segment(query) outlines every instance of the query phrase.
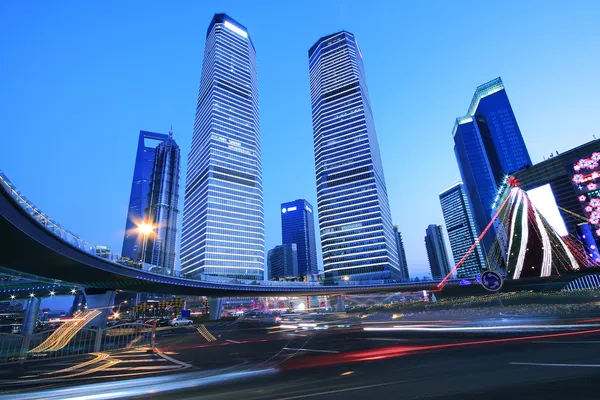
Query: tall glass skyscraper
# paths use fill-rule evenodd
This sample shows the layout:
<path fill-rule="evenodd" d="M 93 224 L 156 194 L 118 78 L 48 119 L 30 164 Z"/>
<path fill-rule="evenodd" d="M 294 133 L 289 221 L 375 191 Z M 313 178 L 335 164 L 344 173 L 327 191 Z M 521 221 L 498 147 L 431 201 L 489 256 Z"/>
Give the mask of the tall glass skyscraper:
<path fill-rule="evenodd" d="M 477 232 L 467 196 L 463 183 L 459 182 L 440 193 L 439 197 L 452 252 L 453 257 L 455 264 L 458 264 L 478 237 Z M 481 244 L 478 244 L 457 270 L 457 274 L 458 278 L 469 277 L 480 274 L 485 266 L 485 256 L 483 252 Z"/>
<path fill-rule="evenodd" d="M 298 263 L 298 255 L 296 243 L 291 243 L 289 244 L 284 244 L 276 246 L 268 252 L 267 258 L 268 276 L 269 279 L 284 278 L 291 278 L 299 276 Z"/>
<path fill-rule="evenodd" d="M 138 228 L 141 224 L 150 224 L 149 216 L 146 213 L 149 207 L 150 195 L 149 197 L 151 183 L 153 180 L 153 172 L 157 147 L 168 139 L 169 135 L 144 131 L 140 131 L 135 162 L 128 212 L 122 250 L 122 255 L 136 261 L 142 261 L 142 255 L 144 243 L 143 237 Z"/>
<path fill-rule="evenodd" d="M 399 265 L 401 276 L 400 278 L 404 281 L 408 281 L 410 277 L 409 278 L 409 274 L 406 256 L 401 232 L 399 230 L 397 225 L 394 225 L 394 231 L 396 242 L 397 251 L 399 260 Z"/>
<path fill-rule="evenodd" d="M 532 164 L 501 78 L 497 78 L 478 87 L 475 92 L 466 116 L 457 119 L 453 131 L 455 145 L 454 149 L 462 179 L 464 183 L 474 216 L 477 232 L 481 233 L 489 223 L 494 213 L 493 206 L 500 182 L 506 174 L 510 174 Z M 503 229 L 496 223 L 481 241 L 486 255 L 491 251 L 496 237 Z"/>
<path fill-rule="evenodd" d="M 307 201 L 302 199 L 291 202 L 281 204 L 282 244 L 294 244 L 297 246 L 298 261 L 298 274 L 305 276 L 318 274 L 318 268 L 314 224 L 313 208 Z"/>
<path fill-rule="evenodd" d="M 202 274 L 232 277 L 243 279 L 264 279 L 264 216 L 256 52 L 246 28 L 225 14 L 216 14 L 208 27 L 192 143 L 188 159 L 181 250 L 182 273 L 190 277 L 200 278 Z"/>
<path fill-rule="evenodd" d="M 443 227 L 440 225 L 431 224 L 426 230 L 425 242 L 427 254 L 433 279 L 440 279 L 445 277 L 450 271 L 450 266 L 445 245 L 443 231 Z"/>
<path fill-rule="evenodd" d="M 149 203 L 145 215 L 147 215 L 154 231 L 145 237 L 146 241 L 144 258 L 148 263 L 166 268 L 166 272 L 175 272 L 176 262 L 176 252 L 177 232 L 179 213 L 180 148 L 172 138 L 172 132 L 169 132 L 168 139 L 157 146 L 155 153 L 154 163 L 149 193 Z"/>
<path fill-rule="evenodd" d="M 367 87 L 361 52 L 353 34 L 343 31 L 319 39 L 308 51 L 310 80 L 319 221 L 326 282 L 336 282 L 340 280 L 381 282 L 401 277 L 383 170 Z"/>

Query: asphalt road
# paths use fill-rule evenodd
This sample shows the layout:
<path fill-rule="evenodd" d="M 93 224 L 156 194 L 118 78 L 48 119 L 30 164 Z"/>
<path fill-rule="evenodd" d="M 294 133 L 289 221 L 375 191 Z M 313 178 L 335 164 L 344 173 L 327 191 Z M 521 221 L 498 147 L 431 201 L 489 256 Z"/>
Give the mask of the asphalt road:
<path fill-rule="evenodd" d="M 201 329 L 190 327 L 160 330 L 157 341 L 161 355 L 121 355 L 122 361 L 108 368 L 69 380 L 24 383 L 21 391 L 13 385 L 3 398 L 48 398 L 65 399 L 93 392 L 96 398 L 212 399 L 362 399 L 373 396 L 383 399 L 504 399 L 508 396 L 518 399 L 598 399 L 597 387 L 600 376 L 600 326 L 586 321 L 552 321 L 563 326 L 549 327 L 547 321 L 536 322 L 526 321 L 529 328 L 512 328 L 516 321 L 463 321 L 451 323 L 444 321 L 423 321 L 417 324 L 399 322 L 380 324 L 376 321 L 350 319 L 331 316 L 319 321 L 310 320 L 307 327 L 294 327 L 306 321 L 290 321 L 287 329 L 271 329 L 252 324 L 224 323 L 208 325 L 209 336 Z M 133 380 L 131 368 L 147 368 L 151 366 L 159 370 L 140 370 L 140 379 Z M 151 360 L 137 364 L 123 363 L 147 358 Z M 52 392 L 68 385 L 70 392 Z M 327 325 L 329 329 L 315 330 L 314 324 L 321 328 Z M 364 330 L 364 327 L 374 327 L 381 330 Z"/>

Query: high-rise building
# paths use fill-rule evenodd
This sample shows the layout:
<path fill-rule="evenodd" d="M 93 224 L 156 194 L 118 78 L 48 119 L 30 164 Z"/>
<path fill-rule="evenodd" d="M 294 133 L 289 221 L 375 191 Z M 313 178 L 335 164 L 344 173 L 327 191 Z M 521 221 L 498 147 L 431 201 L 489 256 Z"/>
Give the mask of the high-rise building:
<path fill-rule="evenodd" d="M 500 183 L 505 175 L 531 165 L 531 161 L 501 78 L 497 78 L 478 87 L 475 92 L 466 116 L 457 119 L 453 131 L 455 153 L 462 179 L 466 189 L 478 233 L 482 233 L 493 217 L 493 206 Z M 496 223 L 482 239 L 483 249 L 486 254 L 491 251 L 496 238 L 502 229 Z"/>
<path fill-rule="evenodd" d="M 176 247 L 179 212 L 180 150 L 170 131 L 167 139 L 156 147 L 152 177 L 150 184 L 148 207 L 145 213 L 153 231 L 145 236 L 146 243 L 144 247 L 145 251 L 144 258 L 145 262 L 163 268 L 162 272 L 173 273 L 176 268 Z"/>
<path fill-rule="evenodd" d="M 267 262 L 269 279 L 292 277 L 296 277 L 299 275 L 298 264 L 298 255 L 296 243 L 289 243 L 276 246 L 268 252 L 267 258 Z"/>
<path fill-rule="evenodd" d="M 451 186 L 439 194 L 440 202 L 455 264 L 458 264 L 475 242 L 478 236 L 473 217 L 463 183 L 459 182 Z M 477 245 L 456 271 L 458 278 L 469 277 L 480 274 L 485 266 L 485 256 L 483 252 L 481 244 Z"/>
<path fill-rule="evenodd" d="M 314 224 L 313 207 L 304 199 L 300 199 L 290 202 L 281 204 L 282 244 L 296 244 L 298 256 L 298 274 L 305 276 L 318 274 L 318 268 Z"/>
<path fill-rule="evenodd" d="M 203 274 L 248 279 L 264 279 L 264 217 L 256 51 L 246 28 L 225 14 L 216 14 L 208 27 L 192 143 L 188 159 L 181 245 L 181 271 L 189 277 L 200 278 Z"/>
<path fill-rule="evenodd" d="M 144 234 L 140 231 L 139 227 L 143 225 L 149 225 L 150 221 L 146 213 L 149 207 L 150 195 L 150 187 L 153 180 L 153 172 L 157 147 L 168 139 L 168 135 L 144 131 L 140 131 L 138 142 L 129 206 L 122 250 L 122 255 L 136 261 L 142 261 L 142 255 L 144 243 Z"/>
<path fill-rule="evenodd" d="M 410 279 L 407 262 L 406 255 L 404 247 L 401 233 L 398 229 L 398 225 L 394 225 L 393 230 L 394 228 L 394 233 L 396 241 L 396 246 L 399 260 L 400 278 L 401 280 L 406 281 Z"/>
<path fill-rule="evenodd" d="M 440 279 L 445 277 L 450 271 L 450 266 L 447 255 L 443 232 L 443 227 L 440 225 L 430 224 L 426 230 L 425 243 L 432 276 L 433 279 Z"/>
<path fill-rule="evenodd" d="M 332 283 L 342 280 L 384 282 L 401 276 L 383 170 L 367 87 L 361 52 L 353 34 L 343 31 L 320 38 L 308 51 L 309 65 L 319 221 L 325 274 L 325 280 Z"/>

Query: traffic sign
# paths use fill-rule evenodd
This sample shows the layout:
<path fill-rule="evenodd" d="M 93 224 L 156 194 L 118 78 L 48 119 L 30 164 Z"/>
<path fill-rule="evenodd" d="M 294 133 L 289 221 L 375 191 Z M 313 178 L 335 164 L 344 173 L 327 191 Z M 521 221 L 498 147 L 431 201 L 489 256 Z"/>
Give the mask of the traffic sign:
<path fill-rule="evenodd" d="M 486 271 L 481 274 L 481 284 L 487 291 L 495 292 L 499 291 L 503 284 L 502 278 L 500 274 L 494 271 Z"/>

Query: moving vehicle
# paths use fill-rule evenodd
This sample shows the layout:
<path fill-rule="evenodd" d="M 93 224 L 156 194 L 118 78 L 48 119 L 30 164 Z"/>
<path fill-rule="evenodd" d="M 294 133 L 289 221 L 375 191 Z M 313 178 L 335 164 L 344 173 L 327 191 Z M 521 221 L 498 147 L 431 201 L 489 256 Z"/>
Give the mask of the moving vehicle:
<path fill-rule="evenodd" d="M 170 326 L 191 325 L 194 323 L 192 321 L 184 318 L 176 318 L 172 320 L 169 323 Z"/>

